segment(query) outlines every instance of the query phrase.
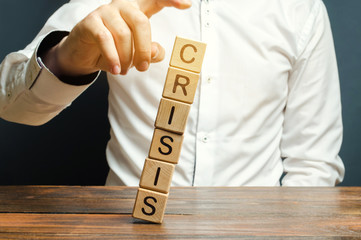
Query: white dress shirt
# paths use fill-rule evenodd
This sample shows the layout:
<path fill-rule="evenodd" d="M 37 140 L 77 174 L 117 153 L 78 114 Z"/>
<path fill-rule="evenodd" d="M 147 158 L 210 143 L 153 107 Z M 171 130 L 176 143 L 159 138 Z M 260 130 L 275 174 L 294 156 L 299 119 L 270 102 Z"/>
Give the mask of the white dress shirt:
<path fill-rule="evenodd" d="M 279 186 L 282 173 L 286 173 L 281 184 L 285 186 L 332 186 L 341 181 L 344 175 L 344 166 L 338 155 L 342 139 L 342 126 L 339 81 L 332 35 L 325 7 L 321 0 L 194 0 L 192 8 L 182 11 L 168 7 L 151 18 L 152 38 L 166 48 L 166 57 L 163 62 L 151 65 L 149 71 L 141 73 L 133 69 L 125 77 L 108 74 L 109 88 L 109 118 L 111 126 L 111 137 L 106 150 L 110 171 L 107 181 L 107 185 L 138 185 L 144 161 L 147 156 L 153 132 L 155 119 L 165 80 L 174 40 L 176 35 L 206 42 L 207 47 L 198 88 L 188 121 L 179 163 L 176 167 L 172 184 L 176 186 Z M 70 31 L 76 23 L 97 7 L 110 1 L 96 0 L 73 0 L 58 10 L 49 20 L 34 41 L 24 50 L 8 55 L 1 65 L 0 92 L 0 116 L 8 120 L 37 125 L 49 120 L 70 104 L 89 85 L 73 86 L 60 81 L 46 69 L 36 57 L 37 47 L 44 37 L 54 30 Z"/>

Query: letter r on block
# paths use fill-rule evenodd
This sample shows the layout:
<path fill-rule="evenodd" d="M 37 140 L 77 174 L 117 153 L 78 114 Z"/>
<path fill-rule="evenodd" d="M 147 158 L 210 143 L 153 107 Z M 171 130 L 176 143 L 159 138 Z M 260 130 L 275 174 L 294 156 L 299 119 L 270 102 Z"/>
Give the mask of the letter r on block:
<path fill-rule="evenodd" d="M 176 68 L 169 67 L 164 87 L 163 93 L 163 97 L 183 102 L 191 104 L 193 103 L 194 98 L 198 83 L 199 78 L 199 74 L 192 72 Z"/>

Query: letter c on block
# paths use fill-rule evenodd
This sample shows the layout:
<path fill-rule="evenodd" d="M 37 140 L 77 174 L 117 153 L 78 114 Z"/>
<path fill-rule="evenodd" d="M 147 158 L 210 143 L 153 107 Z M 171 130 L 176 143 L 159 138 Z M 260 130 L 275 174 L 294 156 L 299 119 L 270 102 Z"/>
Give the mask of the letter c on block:
<path fill-rule="evenodd" d="M 189 60 L 186 60 L 184 57 L 184 53 L 185 49 L 189 47 L 193 48 L 193 50 L 196 54 L 197 50 L 197 49 L 194 45 L 190 44 L 188 44 L 184 45 L 181 49 L 180 53 L 180 57 L 182 61 L 189 64 L 194 62 L 195 60 L 195 58 L 194 57 Z"/>

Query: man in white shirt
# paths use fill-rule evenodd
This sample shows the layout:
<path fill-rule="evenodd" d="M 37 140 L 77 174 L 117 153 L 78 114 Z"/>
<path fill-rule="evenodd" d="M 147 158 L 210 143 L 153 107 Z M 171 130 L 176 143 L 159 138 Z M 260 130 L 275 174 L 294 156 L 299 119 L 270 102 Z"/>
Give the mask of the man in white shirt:
<path fill-rule="evenodd" d="M 138 185 L 143 163 L 149 149 L 156 114 L 164 83 L 173 42 L 176 35 L 202 41 L 208 44 L 196 98 L 191 109 L 180 159 L 173 176 L 173 185 L 192 186 L 306 186 L 332 186 L 343 180 L 344 166 L 338 155 L 342 139 L 342 127 L 340 95 L 336 60 L 331 31 L 325 7 L 321 0 L 259 0 L 249 1 L 193 0 L 192 5 L 186 0 L 141 0 L 137 1 L 114 0 L 72 0 L 61 8 L 50 18 L 34 41 L 23 50 L 8 55 L 1 65 L 0 90 L 0 118 L 32 125 L 44 124 L 66 107 L 97 78 L 99 70 L 108 71 L 109 93 L 109 119 L 111 126 L 111 137 L 106 152 L 110 170 L 107 181 L 107 185 Z M 165 6 L 174 7 L 161 10 Z M 281 183 L 280 178 L 285 173 Z"/>

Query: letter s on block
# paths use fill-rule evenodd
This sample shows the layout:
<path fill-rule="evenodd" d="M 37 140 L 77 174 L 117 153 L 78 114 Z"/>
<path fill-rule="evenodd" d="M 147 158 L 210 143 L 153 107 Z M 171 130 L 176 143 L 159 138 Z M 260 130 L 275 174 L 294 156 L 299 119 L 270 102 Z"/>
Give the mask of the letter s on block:
<path fill-rule="evenodd" d="M 160 140 L 161 144 L 168 148 L 168 151 L 166 152 L 164 152 L 159 146 L 158 150 L 161 154 L 166 155 L 168 155 L 172 153 L 172 146 L 164 141 L 164 139 L 168 139 L 173 143 L 174 141 L 172 137 L 168 136 L 162 136 Z"/>
<path fill-rule="evenodd" d="M 148 215 L 146 216 L 151 216 L 155 214 L 156 210 L 156 209 L 152 204 L 148 202 L 148 199 L 150 199 L 154 201 L 154 203 L 157 203 L 157 201 L 154 197 L 150 196 L 148 196 L 144 198 L 144 204 L 151 208 L 152 210 L 152 211 L 148 213 L 148 211 L 147 213 L 143 207 L 142 210 L 143 214 Z"/>

